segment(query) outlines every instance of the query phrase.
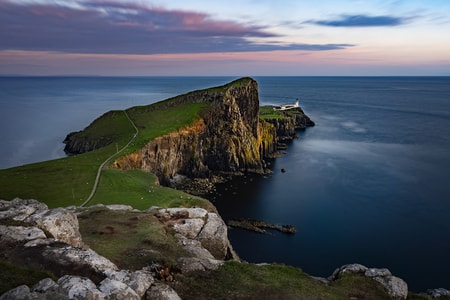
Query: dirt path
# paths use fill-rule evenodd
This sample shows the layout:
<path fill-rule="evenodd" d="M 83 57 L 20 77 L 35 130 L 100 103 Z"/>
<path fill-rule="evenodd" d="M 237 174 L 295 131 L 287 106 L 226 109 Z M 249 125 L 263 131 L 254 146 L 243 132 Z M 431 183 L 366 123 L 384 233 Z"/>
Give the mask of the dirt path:
<path fill-rule="evenodd" d="M 91 192 L 87 199 L 81 204 L 81 207 L 85 206 L 93 197 L 94 196 L 97 189 L 101 174 L 101 172 L 105 165 L 113 158 L 122 152 L 127 148 L 128 148 L 131 143 L 135 140 L 139 132 L 138 128 L 136 126 L 127 113 L 125 109 L 123 112 L 128 119 L 131 124 L 134 128 L 135 129 L 135 133 L 133 136 L 126 145 L 117 152 L 112 155 L 105 160 L 100 166 L 98 169 L 95 181 Z"/>

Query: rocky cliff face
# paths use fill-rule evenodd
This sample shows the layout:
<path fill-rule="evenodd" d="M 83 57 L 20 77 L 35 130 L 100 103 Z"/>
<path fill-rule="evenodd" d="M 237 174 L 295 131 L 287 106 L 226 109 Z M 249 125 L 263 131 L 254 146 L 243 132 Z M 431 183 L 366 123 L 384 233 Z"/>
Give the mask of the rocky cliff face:
<path fill-rule="evenodd" d="M 289 137 L 294 136 L 296 130 L 302 126 L 296 117 L 287 116 L 283 124 L 271 120 L 267 121 L 259 119 L 259 102 L 257 82 L 250 78 L 244 78 L 212 91 L 202 91 L 194 92 L 177 100 L 179 102 L 207 102 L 211 104 L 211 108 L 203 113 L 200 120 L 188 127 L 173 133 L 154 139 L 138 152 L 116 160 L 115 165 L 119 168 L 139 168 L 156 174 L 161 183 L 165 184 L 178 173 L 192 177 L 207 177 L 214 172 L 240 173 L 245 172 L 264 173 L 266 168 L 265 159 L 273 156 L 277 149 L 278 136 Z"/>
<path fill-rule="evenodd" d="M 310 126 L 314 126 L 315 124 L 303 111 L 300 107 L 285 111 L 278 111 L 284 117 L 274 118 L 265 118 L 264 120 L 274 126 L 276 131 L 277 139 L 278 142 L 291 139 L 296 136 L 296 131 L 304 129 Z"/>
<path fill-rule="evenodd" d="M 172 133 L 153 139 L 140 150 L 116 160 L 114 164 L 117 169 L 129 169 L 138 168 L 156 174 L 160 182 L 166 186 L 177 173 L 193 178 L 206 178 L 215 172 L 222 172 L 236 174 L 246 172 L 263 173 L 267 171 L 265 160 L 274 157 L 279 141 L 294 137 L 296 130 L 313 124 L 301 109 L 289 110 L 283 118 L 269 119 L 259 119 L 259 105 L 258 86 L 256 81 L 250 78 L 243 78 L 223 86 L 204 90 L 196 91 L 157 103 L 144 109 L 135 110 L 131 107 L 130 112 L 145 113 L 149 111 L 189 103 L 208 103 L 210 108 L 202 112 L 200 118 L 189 126 Z M 66 139 L 66 151 L 75 154 L 86 152 L 105 146 L 112 137 L 103 136 L 95 140 L 89 140 L 83 132 L 69 134 Z M 87 130 L 104 119 L 113 116 L 114 112 L 109 112 L 88 126 Z"/>
<path fill-rule="evenodd" d="M 89 137 L 84 133 L 97 126 L 102 126 L 101 123 L 106 119 L 114 118 L 118 114 L 122 114 L 122 112 L 114 111 L 109 111 L 104 114 L 98 118 L 82 131 L 72 132 L 67 135 L 63 142 L 65 145 L 64 152 L 69 155 L 80 154 L 98 149 L 106 146 L 112 143 L 116 137 L 117 133 L 112 130 L 105 132 L 101 135 L 96 138 Z"/>

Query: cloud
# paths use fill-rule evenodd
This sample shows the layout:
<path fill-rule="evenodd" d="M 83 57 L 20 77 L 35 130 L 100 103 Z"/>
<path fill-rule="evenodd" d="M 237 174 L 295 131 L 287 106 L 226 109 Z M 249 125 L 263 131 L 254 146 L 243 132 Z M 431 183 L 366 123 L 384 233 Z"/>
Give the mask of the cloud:
<path fill-rule="evenodd" d="M 109 0 L 101 1 L 88 0 L 79 2 L 73 1 L 69 5 L 41 2 L 22 2 L 4 1 L 0 2 L 0 50 L 52 51 L 70 53 L 125 54 L 143 54 L 233 52 L 285 50 L 306 50 L 311 51 L 338 50 L 353 46 L 349 44 L 282 44 L 275 41 L 280 36 L 269 31 L 266 27 L 239 23 L 234 21 L 216 19 L 206 13 L 167 9 L 139 4 Z M 270 38 L 272 42 L 263 42 Z"/>
<path fill-rule="evenodd" d="M 340 27 L 384 27 L 397 26 L 402 25 L 407 22 L 411 18 L 406 18 L 390 16 L 379 16 L 357 15 L 343 15 L 336 19 L 326 20 L 316 20 L 308 21 L 307 23 L 319 25 L 323 26 Z"/>

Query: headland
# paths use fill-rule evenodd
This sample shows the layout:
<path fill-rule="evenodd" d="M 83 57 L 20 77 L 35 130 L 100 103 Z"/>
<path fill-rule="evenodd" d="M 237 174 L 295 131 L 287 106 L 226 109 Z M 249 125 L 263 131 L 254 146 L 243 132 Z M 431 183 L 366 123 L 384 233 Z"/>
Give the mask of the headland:
<path fill-rule="evenodd" d="M 276 157 L 285 146 L 284 140 L 295 138 L 296 130 L 315 125 L 299 107 L 287 110 L 275 110 L 271 107 L 260 108 L 257 83 L 252 78 L 242 78 L 226 85 L 185 94 L 148 106 L 130 108 L 126 111 L 111 111 L 98 118 L 83 131 L 69 134 L 65 140 L 66 151 L 73 156 L 64 159 L 1 171 L 3 199 L 34 198 L 41 201 L 16 199 L 1 202 L 2 260 L 8 280 L 15 273 L 34 273 L 33 277 L 20 286 L 1 297 L 8 299 L 21 295 L 44 297 L 64 297 L 74 293 L 81 299 L 100 298 L 159 299 L 165 295 L 174 299 L 221 299 L 238 298 L 255 299 L 270 295 L 285 299 L 317 297 L 324 299 L 384 299 L 409 297 L 406 283 L 385 269 L 376 269 L 354 264 L 341 267 L 328 278 L 314 278 L 293 267 L 274 264 L 255 265 L 240 261 L 227 238 L 227 228 L 214 206 L 206 200 L 165 187 L 175 183 L 177 178 L 202 179 L 210 185 L 214 177 L 224 174 L 268 173 L 268 162 Z M 105 167 L 93 203 L 106 203 L 82 209 L 79 204 L 87 197 L 99 164 L 116 152 L 116 156 Z M 117 153 L 136 132 L 126 116 L 132 120 L 138 130 L 137 138 L 121 153 Z"/>

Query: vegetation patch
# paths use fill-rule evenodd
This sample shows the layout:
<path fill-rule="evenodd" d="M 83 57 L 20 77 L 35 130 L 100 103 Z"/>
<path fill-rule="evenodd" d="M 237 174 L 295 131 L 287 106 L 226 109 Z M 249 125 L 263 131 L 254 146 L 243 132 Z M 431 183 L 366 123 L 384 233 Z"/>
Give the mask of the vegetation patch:
<path fill-rule="evenodd" d="M 391 299 L 383 288 L 377 283 L 362 276 L 353 274 L 347 275 L 330 285 L 324 283 L 311 277 L 297 268 L 280 264 L 258 265 L 229 261 L 216 271 L 200 272 L 191 276 L 179 276 L 179 282 L 173 285 L 182 299 Z"/>
<path fill-rule="evenodd" d="M 202 207 L 208 210 L 214 210 L 213 205 L 208 201 L 202 198 L 191 195 L 184 192 L 155 184 L 156 180 L 156 175 L 139 170 L 119 170 L 110 168 L 110 169 L 103 170 L 100 182 L 95 197 L 89 204 L 90 205 L 101 203 L 106 204 L 127 204 L 137 209 L 144 210 L 152 206 L 167 207 Z"/>
<path fill-rule="evenodd" d="M 152 213 L 148 213 L 127 211 L 111 211 L 105 208 L 88 209 L 79 216 L 80 231 L 84 242 L 96 252 L 106 257 L 116 264 L 119 268 L 136 270 L 156 263 L 166 266 L 171 266 L 175 265 L 179 257 L 183 257 L 190 256 L 179 245 L 175 237 L 171 234 L 171 230 L 162 224 Z"/>
<path fill-rule="evenodd" d="M 272 119 L 287 118 L 287 116 L 283 112 L 276 110 L 275 110 L 273 106 L 261 106 L 259 110 L 259 117 L 263 119 Z"/>
<path fill-rule="evenodd" d="M 22 285 L 26 285 L 31 286 L 37 283 L 41 280 L 45 278 L 50 278 L 56 281 L 56 277 L 51 273 L 47 271 L 24 267 L 18 266 L 4 261 L 0 261 L 0 295 L 18 286 Z"/>

